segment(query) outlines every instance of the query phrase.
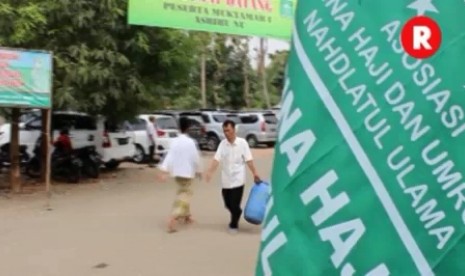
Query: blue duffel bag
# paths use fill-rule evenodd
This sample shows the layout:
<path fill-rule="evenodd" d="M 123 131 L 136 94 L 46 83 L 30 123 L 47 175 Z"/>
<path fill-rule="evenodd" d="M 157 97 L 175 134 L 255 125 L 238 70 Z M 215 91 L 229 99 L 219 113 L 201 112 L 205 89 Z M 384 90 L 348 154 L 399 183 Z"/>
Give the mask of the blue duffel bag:
<path fill-rule="evenodd" d="M 266 211 L 266 206 L 269 199 L 271 191 L 270 186 L 268 183 L 262 181 L 262 182 L 254 184 L 251 190 L 245 207 L 244 214 L 244 219 L 251 224 L 260 225 L 264 219 Z"/>

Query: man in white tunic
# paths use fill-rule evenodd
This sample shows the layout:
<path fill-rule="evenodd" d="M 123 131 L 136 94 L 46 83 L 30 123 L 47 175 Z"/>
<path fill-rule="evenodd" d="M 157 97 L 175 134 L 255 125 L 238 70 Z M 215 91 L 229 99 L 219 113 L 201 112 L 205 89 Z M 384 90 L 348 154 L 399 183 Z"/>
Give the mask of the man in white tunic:
<path fill-rule="evenodd" d="M 233 234 L 237 233 L 239 221 L 242 214 L 241 203 L 244 191 L 246 168 L 246 163 L 254 178 L 257 184 L 260 180 L 254 164 L 250 148 L 245 139 L 236 136 L 235 125 L 233 121 L 228 120 L 223 123 L 223 131 L 226 138 L 220 143 L 216 153 L 206 174 L 206 179 L 208 183 L 212 175 L 220 163 L 222 164 L 222 175 L 221 179 L 223 200 L 226 208 L 230 212 L 231 216 L 229 226 L 229 231 Z"/>
<path fill-rule="evenodd" d="M 173 140 L 171 144 L 168 152 L 160 168 L 164 173 L 162 176 L 162 181 L 165 181 L 168 173 L 175 178 L 178 188 L 176 200 L 174 201 L 172 213 L 168 225 L 168 232 L 172 233 L 176 231 L 176 222 L 180 220 L 184 221 L 186 223 L 193 223 L 190 207 L 190 201 L 193 194 L 191 187 L 193 179 L 201 174 L 201 161 L 200 154 L 195 141 L 185 134 L 189 127 L 189 122 L 187 118 L 180 118 L 180 127 L 182 134 Z"/>

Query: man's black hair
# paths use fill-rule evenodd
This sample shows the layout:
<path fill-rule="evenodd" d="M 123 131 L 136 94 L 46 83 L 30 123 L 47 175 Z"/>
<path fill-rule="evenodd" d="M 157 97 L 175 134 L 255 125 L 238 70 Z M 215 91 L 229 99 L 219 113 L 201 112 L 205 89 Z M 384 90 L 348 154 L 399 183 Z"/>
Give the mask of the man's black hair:
<path fill-rule="evenodd" d="M 190 125 L 190 120 L 186 117 L 180 117 L 179 122 L 180 129 L 182 133 L 188 132 L 186 131 L 189 129 Z"/>
<path fill-rule="evenodd" d="M 234 121 L 227 119 L 229 120 L 225 120 L 223 123 L 223 128 L 227 127 L 228 126 L 232 126 L 230 127 L 235 128 L 236 124 Z"/>

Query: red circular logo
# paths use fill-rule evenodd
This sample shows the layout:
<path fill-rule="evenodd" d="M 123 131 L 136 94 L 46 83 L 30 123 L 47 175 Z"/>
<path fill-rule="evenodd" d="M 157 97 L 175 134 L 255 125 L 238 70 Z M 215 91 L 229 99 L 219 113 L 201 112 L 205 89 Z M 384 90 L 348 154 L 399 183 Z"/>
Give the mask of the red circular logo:
<path fill-rule="evenodd" d="M 425 16 L 416 16 L 407 21 L 403 27 L 401 33 L 401 43 L 406 53 L 415 58 L 419 59 L 423 59 L 433 56 L 439 49 L 441 44 L 442 36 L 440 28 L 434 20 Z"/>

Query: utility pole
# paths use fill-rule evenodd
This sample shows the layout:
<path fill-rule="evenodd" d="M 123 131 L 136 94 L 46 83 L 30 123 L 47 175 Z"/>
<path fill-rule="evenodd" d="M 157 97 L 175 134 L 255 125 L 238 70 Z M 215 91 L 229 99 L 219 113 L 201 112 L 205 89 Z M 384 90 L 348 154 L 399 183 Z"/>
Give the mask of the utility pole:
<path fill-rule="evenodd" d="M 267 83 L 266 68 L 265 64 L 267 49 L 267 40 L 264 38 L 260 38 L 259 60 L 259 71 L 261 76 L 262 86 L 265 101 L 268 109 L 271 109 L 271 105 L 268 90 Z"/>
<path fill-rule="evenodd" d="M 207 104 L 206 87 L 206 57 L 205 52 L 202 52 L 201 57 L 200 63 L 201 69 L 201 94 L 202 106 L 203 108 L 207 108 Z"/>
<path fill-rule="evenodd" d="M 249 71 L 248 69 L 250 65 L 249 62 L 248 54 L 249 50 L 249 38 L 244 36 L 243 40 L 239 40 L 239 47 L 241 51 L 242 57 L 243 74 L 244 86 L 244 97 L 246 109 L 250 109 L 250 86 L 249 75 Z"/>

